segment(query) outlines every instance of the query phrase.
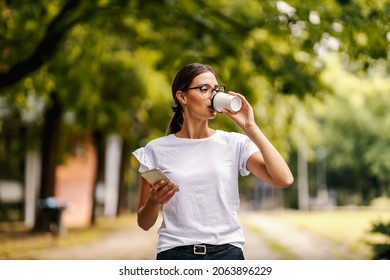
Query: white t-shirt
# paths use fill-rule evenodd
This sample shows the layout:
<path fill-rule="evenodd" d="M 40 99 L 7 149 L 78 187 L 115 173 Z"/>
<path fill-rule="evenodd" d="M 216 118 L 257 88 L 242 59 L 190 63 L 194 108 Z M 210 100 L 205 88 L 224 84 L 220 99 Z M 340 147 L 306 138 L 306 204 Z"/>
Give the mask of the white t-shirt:
<path fill-rule="evenodd" d="M 157 253 L 179 246 L 198 244 L 203 243 L 217 245 L 229 243 L 242 248 L 245 240 L 241 226 L 237 222 L 239 207 L 238 175 L 247 176 L 250 172 L 246 169 L 246 164 L 249 157 L 260 149 L 245 135 L 237 133 L 217 130 L 213 135 L 207 138 L 197 139 L 179 138 L 172 134 L 151 141 L 144 147 L 132 152 L 141 164 L 139 170 L 141 172 L 155 168 L 159 168 L 164 173 L 176 184 L 181 188 L 162 209 L 163 221 L 158 231 L 159 235 L 159 241 L 157 245 Z"/>

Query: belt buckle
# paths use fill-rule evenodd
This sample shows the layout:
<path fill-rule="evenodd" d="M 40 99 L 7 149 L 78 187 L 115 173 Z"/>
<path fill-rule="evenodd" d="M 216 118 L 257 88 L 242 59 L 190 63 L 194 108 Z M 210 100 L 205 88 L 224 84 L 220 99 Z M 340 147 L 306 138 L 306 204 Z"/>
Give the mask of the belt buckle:
<path fill-rule="evenodd" d="M 194 245 L 193 248 L 193 253 L 197 255 L 206 255 L 206 245 Z M 200 250 L 200 251 L 197 250 L 201 249 Z"/>

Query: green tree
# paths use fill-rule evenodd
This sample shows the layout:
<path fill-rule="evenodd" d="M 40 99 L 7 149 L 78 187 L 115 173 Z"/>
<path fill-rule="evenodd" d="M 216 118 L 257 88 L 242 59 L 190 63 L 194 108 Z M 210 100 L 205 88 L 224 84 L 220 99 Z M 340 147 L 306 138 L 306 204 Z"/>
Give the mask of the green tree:
<path fill-rule="evenodd" d="M 390 104 L 387 96 L 390 89 L 390 83 L 383 66 L 378 65 L 376 69 L 372 69 L 368 75 L 357 75 L 348 71 L 336 61 L 324 75 L 325 82 L 330 84 L 335 94 L 331 96 L 326 96 L 324 102 L 317 107 L 316 114 L 319 121 L 322 125 L 322 141 L 327 150 L 329 169 L 329 184 L 339 188 L 340 194 L 359 194 L 358 202 L 369 203 L 371 199 L 389 192 L 390 173 L 390 166 L 387 159 L 390 155 L 388 144 L 390 140 L 390 136 L 387 129 L 390 121 L 388 111 Z"/>
<path fill-rule="evenodd" d="M 294 111 L 299 98 L 327 90 L 320 78 L 328 52 L 340 52 L 355 65 L 355 71 L 368 69 L 379 59 L 388 60 L 386 33 L 389 27 L 389 4 L 384 1 L 321 1 L 317 3 L 249 0 L 244 2 L 223 0 L 213 1 L 164 1 L 116 0 L 94 1 L 57 0 L 34 3 L 7 1 L 0 4 L 4 24 L 0 26 L 0 33 L 5 34 L 0 44 L 2 58 L 0 64 L 0 89 L 8 104 L 14 104 L 16 117 L 27 105 L 28 96 L 33 96 L 45 103 L 47 112 L 55 114 L 35 119 L 35 122 L 52 120 L 60 134 L 61 114 L 50 108 L 59 108 L 68 116 L 74 116 L 66 124 L 71 131 L 95 132 L 92 135 L 104 135 L 113 131 L 121 134 L 130 143 L 129 147 L 135 147 L 147 139 L 163 134 L 169 117 L 169 85 L 174 74 L 182 64 L 195 61 L 212 64 L 219 74 L 221 82 L 231 89 L 243 92 L 255 107 L 257 116 L 264 125 L 267 133 L 287 155 L 291 145 L 287 138 L 280 141 L 280 135 L 289 135 L 293 128 Z M 46 154 L 52 156 L 59 153 L 58 146 L 45 134 L 43 150 L 52 147 Z M 44 178 L 51 178 L 57 160 L 53 157 L 50 166 L 44 169 Z M 40 195 L 53 193 L 53 184 L 48 181 Z M 218 118 L 222 126 L 231 126 L 222 118 Z M 55 131 L 54 126 L 49 126 L 45 131 Z"/>

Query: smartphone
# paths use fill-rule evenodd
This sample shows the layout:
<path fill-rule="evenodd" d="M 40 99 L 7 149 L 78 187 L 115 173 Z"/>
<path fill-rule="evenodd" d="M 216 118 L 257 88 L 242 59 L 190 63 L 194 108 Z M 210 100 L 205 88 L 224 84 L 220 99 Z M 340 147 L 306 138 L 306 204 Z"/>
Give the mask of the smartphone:
<path fill-rule="evenodd" d="M 153 169 L 148 171 L 140 173 L 141 176 L 149 182 L 152 186 L 156 184 L 158 182 L 162 180 L 165 180 L 166 182 L 171 181 L 161 170 L 157 169 Z"/>

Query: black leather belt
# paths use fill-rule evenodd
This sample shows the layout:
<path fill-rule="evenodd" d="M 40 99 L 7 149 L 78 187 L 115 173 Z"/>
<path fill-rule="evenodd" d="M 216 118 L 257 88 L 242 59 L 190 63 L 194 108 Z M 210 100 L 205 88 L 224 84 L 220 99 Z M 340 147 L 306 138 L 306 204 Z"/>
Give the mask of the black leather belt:
<path fill-rule="evenodd" d="M 227 244 L 219 245 L 199 244 L 195 244 L 197 245 L 192 245 L 176 247 L 175 249 L 187 252 L 190 252 L 197 255 L 203 255 L 215 253 L 226 249 L 233 245 Z"/>

